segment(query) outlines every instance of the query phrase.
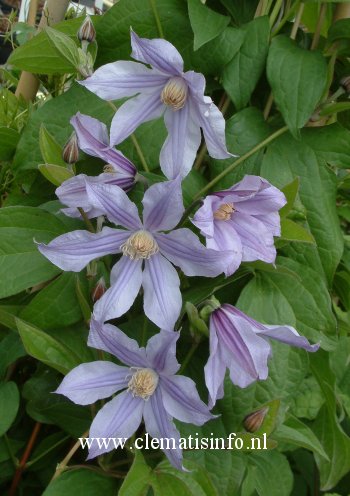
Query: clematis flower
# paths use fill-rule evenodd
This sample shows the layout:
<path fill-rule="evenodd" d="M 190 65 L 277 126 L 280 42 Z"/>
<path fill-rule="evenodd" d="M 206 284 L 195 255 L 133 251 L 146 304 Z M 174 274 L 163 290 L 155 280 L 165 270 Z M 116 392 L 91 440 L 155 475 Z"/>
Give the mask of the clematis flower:
<path fill-rule="evenodd" d="M 276 249 L 274 245 L 274 236 L 280 236 L 280 217 L 278 211 L 287 203 L 283 193 L 260 176 L 246 175 L 241 181 L 227 190 L 214 193 L 205 198 L 202 205 L 191 220 L 194 225 L 200 229 L 202 235 L 206 237 L 206 243 L 208 247 L 217 250 L 231 250 L 234 255 L 233 262 L 226 267 L 225 275 L 231 275 L 239 266 L 242 261 L 248 261 L 261 260 L 268 263 L 274 263 L 276 256 Z"/>
<path fill-rule="evenodd" d="M 93 207 L 89 202 L 86 191 L 86 184 L 115 184 L 127 191 L 131 189 L 135 181 L 135 177 L 137 170 L 133 163 L 129 160 L 119 151 L 109 145 L 109 141 L 108 132 L 105 124 L 96 119 L 78 112 L 70 121 L 75 130 L 80 149 L 89 155 L 98 157 L 105 161 L 104 172 L 96 177 L 90 177 L 84 174 L 80 174 L 65 181 L 61 186 L 56 189 L 56 194 L 61 202 L 69 207 L 61 210 L 68 216 L 75 217 L 81 216 L 76 208 L 81 207 L 90 219 L 103 214 L 100 210 Z"/>
<path fill-rule="evenodd" d="M 121 316 L 130 308 L 142 284 L 144 292 L 144 309 L 146 316 L 161 328 L 173 328 L 180 313 L 182 301 L 178 274 L 172 264 L 178 266 L 188 276 L 201 276 L 214 277 L 224 271 L 232 256 L 231 252 L 223 252 L 207 249 L 193 232 L 185 228 L 173 230 L 180 220 L 184 210 L 182 199 L 181 182 L 179 177 L 176 180 L 155 184 L 147 190 L 142 201 L 144 209 L 142 223 L 139 217 L 137 207 L 118 186 L 86 183 L 89 201 L 106 215 L 110 221 L 117 225 L 121 225 L 125 229 L 115 229 L 105 226 L 102 231 L 96 234 L 81 230 L 59 236 L 47 245 L 39 244 L 39 251 L 62 270 L 78 272 L 93 259 L 109 254 L 124 254 L 111 271 L 111 286 L 94 306 L 94 316 L 99 321 L 105 321 Z M 159 231 L 172 231 L 165 234 Z"/>
<path fill-rule="evenodd" d="M 270 325 L 262 324 L 249 317 L 237 308 L 227 304 L 218 307 L 210 316 L 210 356 L 205 368 L 205 379 L 209 394 L 209 407 L 213 406 L 217 399 L 223 398 L 224 392 L 223 386 L 226 368 L 230 370 L 230 378 L 232 382 L 242 388 L 246 387 L 254 381 L 267 379 L 268 373 L 268 359 L 271 354 L 271 347 L 268 339 L 273 339 L 289 345 L 304 349 L 310 352 L 315 352 L 320 348 L 318 344 L 311 345 L 305 337 L 299 335 L 297 331 L 292 327 L 284 325 Z"/>
<path fill-rule="evenodd" d="M 214 417 L 199 396 L 195 384 L 190 378 L 180 375 L 175 375 L 180 366 L 176 359 L 176 342 L 179 336 L 179 332 L 169 332 L 162 330 L 148 341 L 146 348 L 140 348 L 135 340 L 131 339 L 116 327 L 108 324 L 102 326 L 93 320 L 88 342 L 89 346 L 109 352 L 128 366 L 120 366 L 108 361 L 97 361 L 80 365 L 69 372 L 55 392 L 64 395 L 77 404 L 87 405 L 108 397 L 120 391 L 124 390 L 104 405 L 94 418 L 89 433 L 90 438 L 129 438 L 138 429 L 143 417 L 146 430 L 153 438 L 164 439 L 164 451 L 170 462 L 178 469 L 182 469 L 182 451 L 179 446 L 180 435 L 173 422 L 173 417 L 183 422 L 201 425 Z M 99 448 L 97 444 L 92 444 L 87 459 L 91 459 L 114 448 L 111 442 L 109 447 Z M 170 449 L 166 449 L 167 439 Z"/>
<path fill-rule="evenodd" d="M 201 141 L 200 127 L 203 132 L 209 154 L 215 158 L 222 159 L 232 156 L 227 150 L 225 140 L 225 122 L 222 114 L 209 97 L 204 95 L 205 79 L 202 74 L 191 71 L 184 72 L 183 58 L 172 44 L 162 39 L 150 39 L 140 38 L 131 30 L 132 57 L 141 63 L 130 61 L 119 61 L 107 64 L 97 69 L 93 75 L 80 83 L 103 99 L 112 100 L 128 97 L 133 97 L 123 104 L 116 113 L 111 124 L 111 145 L 118 145 L 142 123 L 160 117 L 163 113 L 168 135 L 160 154 L 160 167 L 168 179 L 174 179 L 179 174 L 183 177 L 189 173 Z M 142 64 L 149 64 L 150 68 Z"/>

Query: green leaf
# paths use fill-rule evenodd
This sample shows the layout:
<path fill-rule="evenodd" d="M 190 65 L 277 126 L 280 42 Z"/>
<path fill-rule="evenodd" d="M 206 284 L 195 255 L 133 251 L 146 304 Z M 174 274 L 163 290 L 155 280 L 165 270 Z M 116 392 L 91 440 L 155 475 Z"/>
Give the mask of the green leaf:
<path fill-rule="evenodd" d="M 247 104 L 264 68 L 268 50 L 270 30 L 269 19 L 266 15 L 255 19 L 243 27 L 245 33 L 245 37 L 242 45 L 239 51 L 225 67 L 222 76 L 222 83 L 225 89 L 239 110 Z"/>
<path fill-rule="evenodd" d="M 188 0 L 188 6 L 189 16 L 194 35 L 194 50 L 196 50 L 209 41 L 217 37 L 221 33 L 222 33 L 230 21 L 230 18 L 214 11 L 206 6 L 199 0 Z"/>
<path fill-rule="evenodd" d="M 350 19 L 346 18 L 343 18 L 338 20 L 331 25 L 329 30 L 328 33 L 327 40 L 327 44 L 330 44 L 337 40 L 342 39 L 346 39 L 350 38 Z"/>
<path fill-rule="evenodd" d="M 251 483 L 259 496 L 289 496 L 291 493 L 293 485 L 293 475 L 287 459 L 283 454 L 273 451 L 274 452 L 262 453 L 255 453 L 249 458 L 248 467 L 248 476 L 252 478 Z"/>
<path fill-rule="evenodd" d="M 10 427 L 15 419 L 19 408 L 20 397 L 18 389 L 16 383 L 12 382 L 1 382 L 0 385 L 0 437 L 7 432 Z"/>
<path fill-rule="evenodd" d="M 146 463 L 142 454 L 140 450 L 136 450 L 134 459 L 131 467 L 127 474 L 119 491 L 119 496 L 143 496 L 146 492 L 150 484 L 151 476 L 152 469 Z"/>
<path fill-rule="evenodd" d="M 267 60 L 267 76 L 272 89 L 273 95 L 277 105 L 282 114 L 285 121 L 294 136 L 298 136 L 298 130 L 304 126 L 311 116 L 321 98 L 324 91 L 327 80 L 327 65 L 323 56 L 318 51 L 309 51 L 299 47 L 294 41 L 283 35 L 273 38 Z"/>
<path fill-rule="evenodd" d="M 312 235 L 304 228 L 300 225 L 289 219 L 282 218 L 281 223 L 281 239 L 284 240 L 299 242 L 315 244 L 315 241 Z"/>
<path fill-rule="evenodd" d="M 75 69 L 78 67 L 80 60 L 77 45 L 72 41 L 70 37 L 59 31 L 48 26 L 45 29 L 45 33 L 48 38 L 50 42 L 59 53 L 66 61 L 70 63 L 73 69 Z"/>
<path fill-rule="evenodd" d="M 13 156 L 15 152 L 18 141 L 20 136 L 18 132 L 14 129 L 3 126 L 0 126 L 0 160 L 7 161 L 5 160 L 10 160 Z"/>
<path fill-rule="evenodd" d="M 34 241 L 47 243 L 55 237 L 65 232 L 65 227 L 56 217 L 40 209 L 32 207 L 7 207 L 0 209 L 0 297 L 10 296 L 49 279 L 58 274 L 60 270 L 41 255 Z"/>
<path fill-rule="evenodd" d="M 18 334 L 11 332 L 3 338 L 0 342 L 0 377 L 4 375 L 8 366 L 10 365 L 18 359 L 26 355 L 26 353 L 24 349 Z"/>
<path fill-rule="evenodd" d="M 282 188 L 281 189 L 285 196 L 287 201 L 286 205 L 279 211 L 280 216 L 283 217 L 287 216 L 293 207 L 297 196 L 300 184 L 300 180 L 298 176 L 295 179 Z"/>
<path fill-rule="evenodd" d="M 53 185 L 59 186 L 65 181 L 73 177 L 74 177 L 74 173 L 66 168 L 60 165 L 48 164 L 38 164 L 38 168 L 45 178 L 49 180 Z"/>
<path fill-rule="evenodd" d="M 43 160 L 48 164 L 53 164 L 65 167 L 67 166 L 62 157 L 62 147 L 48 131 L 43 123 L 41 124 L 39 132 L 39 145 Z"/>
<path fill-rule="evenodd" d="M 350 102 L 349 102 L 344 101 L 340 102 L 329 104 L 323 107 L 319 114 L 322 116 L 331 115 L 337 113 L 346 111 L 350 110 Z"/>
<path fill-rule="evenodd" d="M 98 494 L 102 494 L 105 496 L 115 496 L 117 493 L 117 489 L 116 480 L 105 475 L 89 470 L 78 469 L 75 470 L 64 472 L 56 479 L 49 483 L 49 484 L 41 496 L 62 496 L 63 494 L 66 496 L 75 496 L 84 494 L 84 496 L 95 496 Z"/>
<path fill-rule="evenodd" d="M 28 354 L 40 361 L 64 374 L 68 373 L 73 368 L 81 363 L 81 361 L 75 353 L 62 343 L 48 334 L 26 322 L 18 318 L 16 319 L 17 327 L 19 332 L 24 346 Z"/>

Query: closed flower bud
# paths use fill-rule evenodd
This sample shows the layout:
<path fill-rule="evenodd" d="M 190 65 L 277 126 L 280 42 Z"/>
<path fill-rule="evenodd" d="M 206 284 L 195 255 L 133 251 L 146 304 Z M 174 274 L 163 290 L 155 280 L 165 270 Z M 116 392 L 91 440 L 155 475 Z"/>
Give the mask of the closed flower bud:
<path fill-rule="evenodd" d="M 90 43 L 94 41 L 95 41 L 96 36 L 96 32 L 93 24 L 89 16 L 86 16 L 86 17 L 79 30 L 77 34 L 77 36 L 80 42 L 86 41 Z"/>
<path fill-rule="evenodd" d="M 79 150 L 78 145 L 77 136 L 75 132 L 73 132 L 63 149 L 62 156 L 63 160 L 68 164 L 73 164 L 77 162 L 79 157 Z"/>
<path fill-rule="evenodd" d="M 253 433 L 260 429 L 267 413 L 268 411 L 268 407 L 266 407 L 251 413 L 244 418 L 243 424 L 246 430 L 249 432 Z"/>
<path fill-rule="evenodd" d="M 340 84 L 343 89 L 348 93 L 350 93 L 350 76 L 345 76 L 340 80 Z"/>
<path fill-rule="evenodd" d="M 103 277 L 101 277 L 97 283 L 95 287 L 92 291 L 91 296 L 93 303 L 96 303 L 103 295 L 106 291 L 106 286 L 105 281 Z"/>

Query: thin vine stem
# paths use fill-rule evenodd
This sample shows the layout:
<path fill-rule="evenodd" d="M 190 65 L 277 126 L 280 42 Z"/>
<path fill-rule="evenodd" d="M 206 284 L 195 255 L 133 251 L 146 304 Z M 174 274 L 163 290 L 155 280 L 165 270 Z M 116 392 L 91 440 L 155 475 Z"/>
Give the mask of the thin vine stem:
<path fill-rule="evenodd" d="M 320 38 L 320 35 L 327 11 L 327 5 L 326 3 L 322 3 L 319 14 L 317 22 L 311 45 L 310 50 L 315 50 L 318 46 Z"/>
<path fill-rule="evenodd" d="M 80 443 L 80 439 L 78 439 L 74 446 L 70 449 L 68 453 L 62 461 L 63 462 L 59 463 L 53 476 L 51 480 L 52 481 L 54 480 L 61 475 L 62 472 L 66 469 L 69 462 L 81 445 Z M 89 432 L 90 431 L 87 431 L 83 433 L 81 437 L 83 438 L 87 436 Z"/>
<path fill-rule="evenodd" d="M 157 7 L 156 0 L 149 0 L 151 6 L 155 19 L 160 38 L 165 38 L 159 15 Z"/>

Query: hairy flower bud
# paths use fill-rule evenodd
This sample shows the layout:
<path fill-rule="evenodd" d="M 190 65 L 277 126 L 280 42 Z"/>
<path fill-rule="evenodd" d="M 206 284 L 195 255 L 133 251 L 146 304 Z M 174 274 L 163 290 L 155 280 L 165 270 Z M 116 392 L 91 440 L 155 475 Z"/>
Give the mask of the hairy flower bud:
<path fill-rule="evenodd" d="M 62 156 L 63 160 L 68 164 L 73 164 L 77 162 L 79 157 L 79 152 L 77 136 L 75 132 L 73 132 L 63 149 Z"/>
<path fill-rule="evenodd" d="M 79 30 L 77 34 L 77 36 L 80 42 L 86 41 L 90 43 L 94 41 L 95 41 L 96 36 L 96 32 L 93 24 L 90 17 L 88 16 L 87 15 Z"/>
<path fill-rule="evenodd" d="M 269 408 L 265 407 L 261 409 L 251 413 L 244 418 L 243 424 L 245 428 L 248 432 L 255 432 L 260 429 L 267 413 Z"/>

